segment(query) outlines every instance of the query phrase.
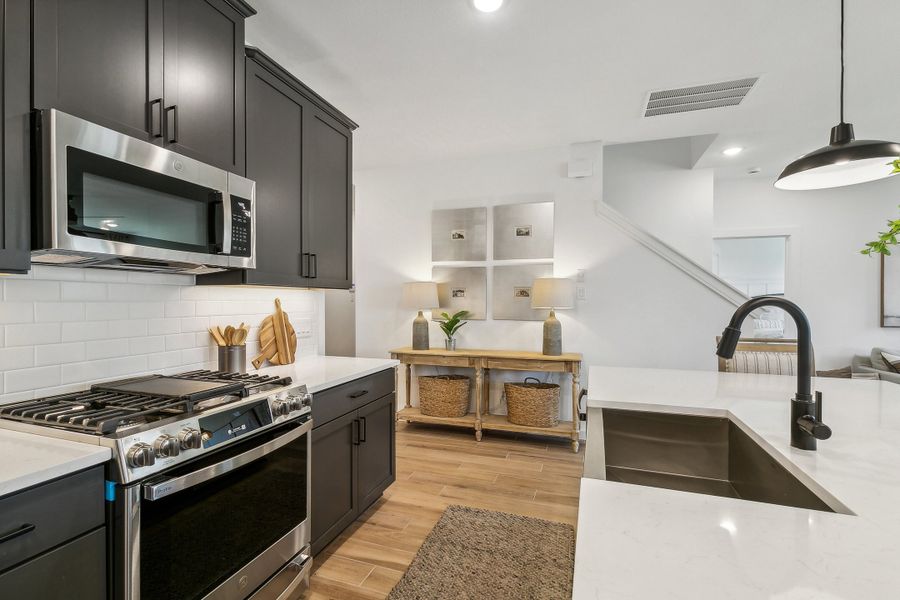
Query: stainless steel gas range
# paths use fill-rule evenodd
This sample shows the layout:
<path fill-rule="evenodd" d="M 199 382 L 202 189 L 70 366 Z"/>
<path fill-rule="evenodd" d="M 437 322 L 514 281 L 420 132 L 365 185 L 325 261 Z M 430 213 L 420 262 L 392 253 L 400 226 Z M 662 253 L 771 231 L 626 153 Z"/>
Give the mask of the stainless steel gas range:
<path fill-rule="evenodd" d="M 94 385 L 88 390 L 0 406 L 0 427 L 110 447 L 115 457 L 108 468 L 106 492 L 110 556 L 110 595 L 117 600 L 287 598 L 307 586 L 312 562 L 309 556 L 311 398 L 304 385 L 293 383 L 290 378 L 203 371 L 195 371 L 173 376 L 152 375 Z"/>

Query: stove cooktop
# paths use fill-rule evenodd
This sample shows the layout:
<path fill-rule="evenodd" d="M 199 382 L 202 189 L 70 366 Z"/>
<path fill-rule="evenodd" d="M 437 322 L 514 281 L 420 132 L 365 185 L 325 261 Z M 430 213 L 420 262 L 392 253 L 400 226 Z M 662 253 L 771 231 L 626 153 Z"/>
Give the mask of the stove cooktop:
<path fill-rule="evenodd" d="M 0 406 L 0 418 L 101 436 L 116 434 L 174 417 L 186 417 L 209 408 L 238 400 L 251 394 L 290 385 L 291 378 L 199 370 L 171 376 L 151 375 L 93 385 L 89 390 L 24 401 Z"/>

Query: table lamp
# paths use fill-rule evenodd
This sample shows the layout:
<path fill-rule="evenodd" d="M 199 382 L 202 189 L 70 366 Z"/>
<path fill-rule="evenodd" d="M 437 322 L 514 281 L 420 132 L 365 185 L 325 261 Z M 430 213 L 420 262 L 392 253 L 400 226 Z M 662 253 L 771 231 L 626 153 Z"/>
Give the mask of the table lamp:
<path fill-rule="evenodd" d="M 417 350 L 429 350 L 429 336 L 428 321 L 423 314 L 423 310 L 439 307 L 437 283 L 431 282 L 408 282 L 403 284 L 402 303 L 404 308 L 418 310 L 418 316 L 413 320 L 412 349 Z"/>
<path fill-rule="evenodd" d="M 555 309 L 568 309 L 574 307 L 575 291 L 575 284 L 573 280 L 565 278 L 538 278 L 533 281 L 532 292 L 532 308 L 541 309 L 550 309 L 549 316 L 543 326 L 543 355 L 558 356 L 562 354 L 561 331 L 561 325 L 555 314 Z"/>

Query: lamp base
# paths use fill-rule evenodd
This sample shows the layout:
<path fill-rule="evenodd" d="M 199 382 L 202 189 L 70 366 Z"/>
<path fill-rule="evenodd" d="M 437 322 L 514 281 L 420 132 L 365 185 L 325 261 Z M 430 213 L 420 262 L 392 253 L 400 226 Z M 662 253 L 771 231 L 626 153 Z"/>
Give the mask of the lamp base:
<path fill-rule="evenodd" d="M 420 310 L 413 322 L 412 343 L 412 348 L 415 350 L 429 350 L 429 336 L 428 321 L 424 316 L 422 311 Z"/>
<path fill-rule="evenodd" d="M 555 317 L 555 312 L 551 309 L 550 313 L 543 326 L 543 354 L 549 356 L 558 356 L 562 354 L 561 331 L 561 322 Z"/>

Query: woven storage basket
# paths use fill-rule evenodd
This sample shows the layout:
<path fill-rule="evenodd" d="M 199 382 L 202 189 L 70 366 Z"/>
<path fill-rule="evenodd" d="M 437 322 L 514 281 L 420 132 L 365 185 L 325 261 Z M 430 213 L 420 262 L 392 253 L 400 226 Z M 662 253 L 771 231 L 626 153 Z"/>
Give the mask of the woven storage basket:
<path fill-rule="evenodd" d="M 441 375 L 439 376 L 419 376 L 419 400 L 420 410 L 423 415 L 442 417 L 461 417 L 467 414 L 469 405 L 470 378 L 462 375 Z"/>
<path fill-rule="evenodd" d="M 556 427 L 559 423 L 559 403 L 560 385 L 543 383 L 535 378 L 529 377 L 522 383 L 505 383 L 504 387 L 507 403 L 507 420 L 513 424 L 536 427 Z M 534 383 L 528 381 L 533 379 Z"/>

